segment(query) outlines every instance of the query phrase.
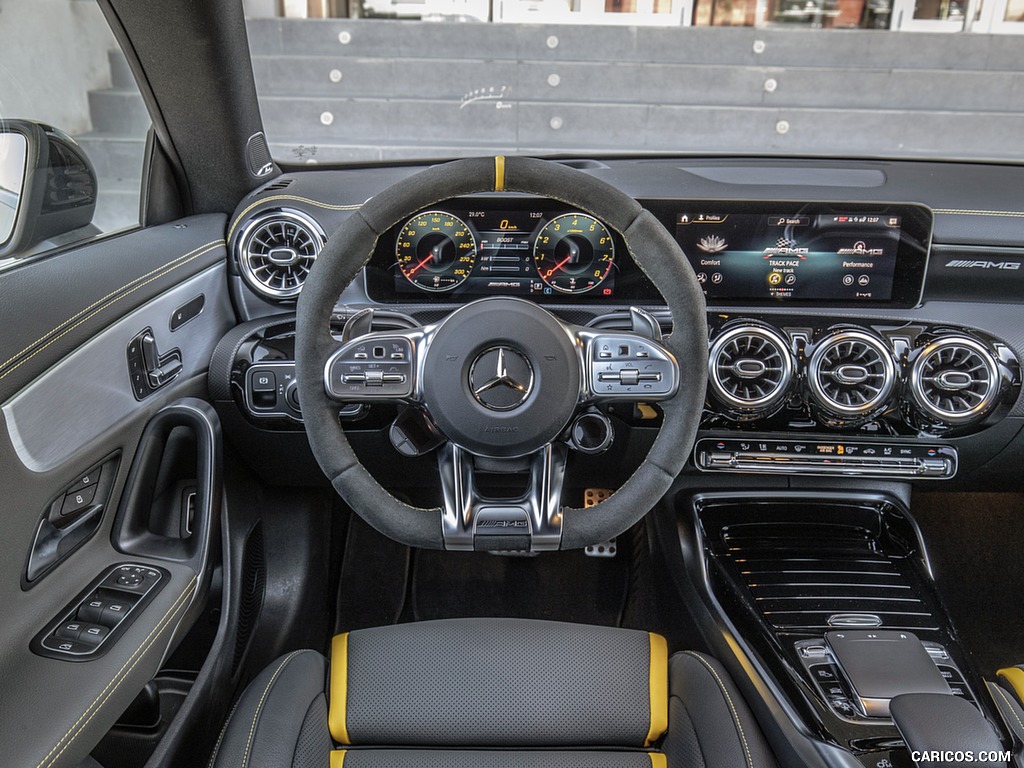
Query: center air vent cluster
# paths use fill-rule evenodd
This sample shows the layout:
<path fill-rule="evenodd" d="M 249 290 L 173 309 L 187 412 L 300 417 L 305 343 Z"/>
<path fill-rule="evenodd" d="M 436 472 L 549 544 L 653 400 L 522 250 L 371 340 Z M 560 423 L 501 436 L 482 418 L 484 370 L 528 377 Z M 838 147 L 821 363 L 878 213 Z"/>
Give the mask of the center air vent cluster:
<path fill-rule="evenodd" d="M 943 434 L 988 421 L 1019 389 L 1019 365 L 1007 347 L 991 339 L 955 329 L 887 329 L 848 325 L 812 328 L 796 322 L 793 327 L 775 326 L 757 320 L 735 319 L 712 331 L 709 356 L 709 406 L 713 417 L 770 428 L 821 425 L 836 429 L 857 428 L 869 423 L 899 434 Z"/>

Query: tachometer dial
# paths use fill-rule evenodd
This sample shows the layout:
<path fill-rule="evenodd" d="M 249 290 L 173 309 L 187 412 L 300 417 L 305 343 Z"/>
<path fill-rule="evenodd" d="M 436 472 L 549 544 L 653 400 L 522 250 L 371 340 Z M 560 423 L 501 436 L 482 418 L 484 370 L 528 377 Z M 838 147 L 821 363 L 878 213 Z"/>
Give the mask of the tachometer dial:
<path fill-rule="evenodd" d="M 591 290 L 601 284 L 608 276 L 614 264 L 614 246 L 611 234 L 605 225 L 591 216 L 581 213 L 570 213 L 553 218 L 540 231 L 535 242 L 533 256 L 541 280 L 556 291 L 567 293 L 581 293 Z"/>
<path fill-rule="evenodd" d="M 397 263 L 403 275 L 412 283 L 423 290 L 439 292 L 451 290 L 461 284 L 468 278 L 476 260 L 477 246 L 475 239 L 467 224 L 457 217 L 443 211 L 428 211 L 412 218 L 404 224 L 399 233 L 396 248 Z"/>

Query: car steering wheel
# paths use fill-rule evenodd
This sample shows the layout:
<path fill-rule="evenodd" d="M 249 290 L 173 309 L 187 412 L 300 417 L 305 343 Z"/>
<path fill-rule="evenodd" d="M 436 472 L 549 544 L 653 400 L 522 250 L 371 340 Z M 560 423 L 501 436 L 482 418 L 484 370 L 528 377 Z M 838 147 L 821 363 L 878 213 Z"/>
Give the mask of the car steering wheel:
<path fill-rule="evenodd" d="M 379 532 L 407 545 L 431 549 L 533 551 L 580 548 L 611 539 L 635 523 L 666 493 L 692 449 L 704 402 L 708 355 L 705 301 L 694 272 L 675 240 L 655 218 L 630 197 L 599 179 L 556 163 L 527 157 L 463 159 L 425 169 L 371 198 L 328 239 L 307 278 L 297 306 L 296 370 L 306 432 L 319 466 L 348 505 Z M 436 324 L 408 330 L 371 332 L 340 343 L 331 334 L 331 315 L 340 294 L 367 263 L 381 235 L 414 214 L 450 198 L 482 192 L 519 192 L 551 198 L 598 218 L 620 233 L 636 264 L 660 291 L 671 313 L 673 332 L 662 340 L 659 333 L 607 332 L 568 324 L 531 301 L 492 296 L 467 303 Z M 373 479 L 351 449 L 337 415 L 340 402 L 396 401 L 424 409 L 447 441 L 438 452 L 444 507 L 420 509 L 399 501 Z M 579 410 L 607 400 L 660 401 L 665 418 L 645 460 L 612 496 L 587 509 L 560 506 L 567 448 L 559 438 Z M 515 499 L 487 498 L 474 483 L 474 466 L 480 462 L 490 471 L 504 467 L 529 468 L 530 480 L 526 493 Z"/>

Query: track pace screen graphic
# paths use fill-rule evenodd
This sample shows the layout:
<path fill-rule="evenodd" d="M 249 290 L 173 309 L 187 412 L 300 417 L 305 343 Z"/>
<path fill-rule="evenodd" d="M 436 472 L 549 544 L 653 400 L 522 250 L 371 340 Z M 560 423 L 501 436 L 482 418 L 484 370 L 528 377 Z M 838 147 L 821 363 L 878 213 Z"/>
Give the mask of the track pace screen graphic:
<path fill-rule="evenodd" d="M 725 213 L 698 210 L 679 213 L 676 218 L 676 237 L 691 263 L 708 299 L 717 301 L 746 300 L 885 302 L 892 298 L 901 234 L 901 216 L 858 213 L 799 213 L 793 214 Z"/>

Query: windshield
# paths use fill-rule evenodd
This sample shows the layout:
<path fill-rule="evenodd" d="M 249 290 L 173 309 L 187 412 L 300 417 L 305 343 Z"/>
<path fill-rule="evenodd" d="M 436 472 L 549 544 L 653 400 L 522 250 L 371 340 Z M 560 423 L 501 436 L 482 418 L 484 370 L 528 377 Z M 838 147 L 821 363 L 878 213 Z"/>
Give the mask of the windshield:
<path fill-rule="evenodd" d="M 1020 75 L 1024 0 L 419 0 L 373 0 L 303 3 L 246 3 L 250 46 L 267 137 L 275 160 L 287 164 L 442 158 L 496 153 L 587 156 L 647 153 L 779 154 L 845 157 L 913 157 L 1018 160 L 1024 81 Z"/>

